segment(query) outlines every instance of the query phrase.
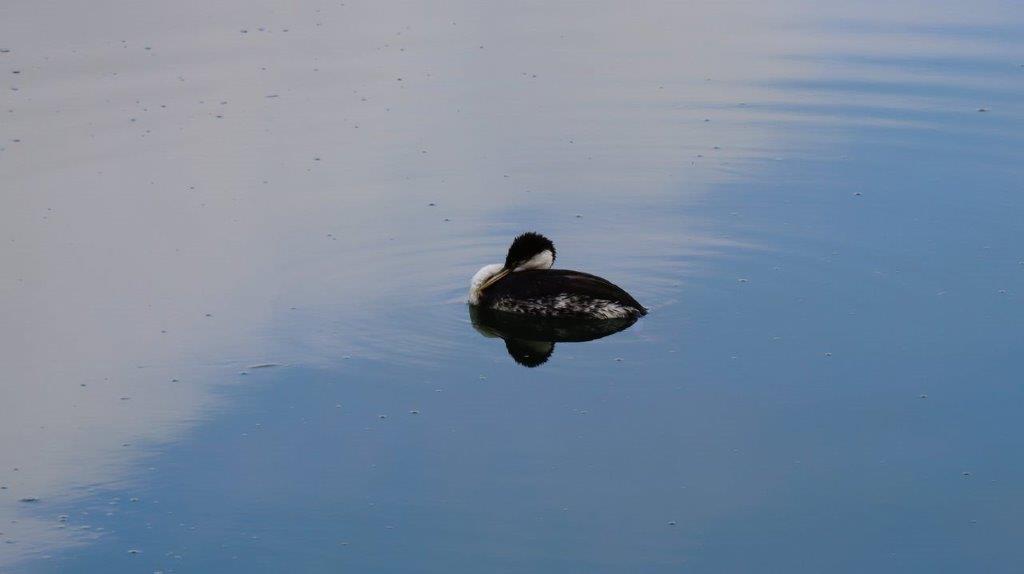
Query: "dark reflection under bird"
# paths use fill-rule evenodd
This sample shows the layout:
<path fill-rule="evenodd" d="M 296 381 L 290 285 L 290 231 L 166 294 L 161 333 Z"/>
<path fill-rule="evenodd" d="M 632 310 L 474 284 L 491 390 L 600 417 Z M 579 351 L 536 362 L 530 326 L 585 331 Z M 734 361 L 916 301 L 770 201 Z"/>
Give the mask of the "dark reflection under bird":
<path fill-rule="evenodd" d="M 469 312 L 473 327 L 485 337 L 503 338 L 509 355 L 519 364 L 531 368 L 536 367 L 546 362 L 552 356 L 556 342 L 584 342 L 599 339 L 624 330 L 636 322 L 637 316 L 599 320 L 584 318 L 574 318 L 558 317 L 554 318 L 538 317 L 496 310 L 479 306 L 469 306 Z"/>
<path fill-rule="evenodd" d="M 506 312 L 541 317 L 607 319 L 637 318 L 646 314 L 647 310 L 628 293 L 608 280 L 586 273 L 571 270 L 551 269 L 556 257 L 555 245 L 540 233 L 528 232 L 515 238 L 508 251 L 505 263 L 484 266 L 472 277 L 468 301 L 471 305 Z"/>

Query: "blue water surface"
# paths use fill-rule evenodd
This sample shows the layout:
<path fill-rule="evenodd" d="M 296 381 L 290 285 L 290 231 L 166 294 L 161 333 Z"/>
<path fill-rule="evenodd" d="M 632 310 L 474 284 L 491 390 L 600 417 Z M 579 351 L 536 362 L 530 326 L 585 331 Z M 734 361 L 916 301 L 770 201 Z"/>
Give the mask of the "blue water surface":
<path fill-rule="evenodd" d="M 814 63 L 816 73 L 728 80 L 729 101 L 695 101 L 684 87 L 653 87 L 648 97 L 575 91 L 567 100 L 623 121 L 697 130 L 728 124 L 739 151 L 702 136 L 619 145 L 598 128 L 507 152 L 479 183 L 487 210 L 445 206 L 458 162 L 438 171 L 395 165 L 396 187 L 431 188 L 424 196 L 379 198 L 399 215 L 361 224 L 385 233 L 359 236 L 359 225 L 339 225 L 320 252 L 284 233 L 293 280 L 280 286 L 259 339 L 270 367 L 232 363 L 211 385 L 214 401 L 174 438 L 132 444 L 137 455 L 117 479 L 82 486 L 62 497 L 26 506 L 25 512 L 84 537 L 75 543 L 38 551 L 13 563 L 10 572 L 1019 572 L 1024 563 L 1020 539 L 1024 481 L 1020 327 L 1024 322 L 1024 105 L 1024 29 L 1005 22 L 911 26 L 912 17 L 873 24 L 837 17 L 802 24 L 786 34 L 821 41 L 754 58 Z M 608 276 L 652 309 L 626 331 L 589 343 L 557 343 L 548 362 L 530 369 L 513 362 L 500 338 L 487 338 L 473 328 L 464 299 L 469 277 L 478 266 L 501 259 L 510 237 L 528 228 L 551 235 L 559 249 L 559 264 Z M 358 252 L 374 272 L 359 280 L 375 295 L 371 304 L 333 263 Z M 742 145 L 744 129 L 766 130 L 789 142 L 777 149 Z M 387 240 L 388 230 L 415 224 L 423 240 Z M 561 168 L 556 161 L 569 145 L 590 146 Z M 868 50 L 878 38 L 904 45 L 915 48 Z M 332 297 L 310 297 L 324 281 L 337 290 Z M 466 113 L 492 105 L 469 96 Z M 971 53 L 954 57 L 958 42 L 974 42 Z M 644 45 L 640 24 L 629 39 Z"/>

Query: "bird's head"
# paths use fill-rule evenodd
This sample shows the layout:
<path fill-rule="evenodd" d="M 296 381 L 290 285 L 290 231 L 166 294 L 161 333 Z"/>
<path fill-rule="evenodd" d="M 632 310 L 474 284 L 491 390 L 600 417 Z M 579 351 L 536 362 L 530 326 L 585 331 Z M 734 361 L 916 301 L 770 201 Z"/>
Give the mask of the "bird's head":
<path fill-rule="evenodd" d="M 519 271 L 539 269 L 550 269 L 555 261 L 556 251 L 552 241 L 537 232 L 527 232 L 516 237 L 509 248 L 504 265 L 498 264 L 485 266 L 474 277 L 471 283 L 470 302 L 475 304 L 481 292 L 511 273 Z"/>
<path fill-rule="evenodd" d="M 520 235 L 514 239 L 508 251 L 503 268 L 511 272 L 533 269 L 550 269 L 556 257 L 556 252 L 552 241 L 537 232 L 528 232 Z"/>

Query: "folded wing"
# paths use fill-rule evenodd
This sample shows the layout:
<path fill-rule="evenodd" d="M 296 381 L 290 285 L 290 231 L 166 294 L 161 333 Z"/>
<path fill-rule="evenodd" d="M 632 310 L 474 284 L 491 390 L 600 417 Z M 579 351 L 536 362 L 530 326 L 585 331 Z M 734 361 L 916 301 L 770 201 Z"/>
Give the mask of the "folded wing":
<path fill-rule="evenodd" d="M 487 289 L 484 294 L 487 300 L 496 301 L 504 299 L 533 300 L 545 300 L 563 296 L 605 301 L 636 309 L 640 315 L 646 314 L 646 309 L 624 290 L 607 280 L 591 274 L 569 270 L 549 269 L 521 271 L 513 273 Z"/>

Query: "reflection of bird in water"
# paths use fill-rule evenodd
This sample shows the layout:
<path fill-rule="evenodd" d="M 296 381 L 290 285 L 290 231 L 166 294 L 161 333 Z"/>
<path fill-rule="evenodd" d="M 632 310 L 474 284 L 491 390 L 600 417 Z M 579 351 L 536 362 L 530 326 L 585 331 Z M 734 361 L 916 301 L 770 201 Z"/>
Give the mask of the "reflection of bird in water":
<path fill-rule="evenodd" d="M 510 247 L 504 264 L 494 264 L 483 267 L 472 277 L 469 299 L 471 305 L 507 312 L 546 317 L 570 317 L 600 319 L 635 318 L 646 314 L 646 309 L 624 290 L 600 277 L 576 271 L 551 269 L 555 256 L 555 247 L 551 241 L 538 233 L 529 232 L 516 237 Z"/>
<path fill-rule="evenodd" d="M 475 329 L 486 337 L 499 337 L 505 341 L 508 353 L 518 363 L 527 367 L 536 367 L 546 362 L 553 353 L 556 342 L 583 342 L 599 339 L 626 329 L 638 319 L 634 317 L 600 320 L 574 318 L 541 318 L 520 314 L 504 312 L 477 306 L 469 306 L 470 318 Z"/>

